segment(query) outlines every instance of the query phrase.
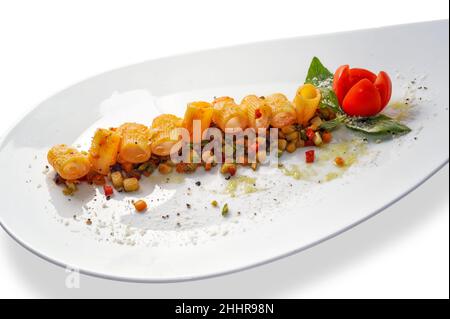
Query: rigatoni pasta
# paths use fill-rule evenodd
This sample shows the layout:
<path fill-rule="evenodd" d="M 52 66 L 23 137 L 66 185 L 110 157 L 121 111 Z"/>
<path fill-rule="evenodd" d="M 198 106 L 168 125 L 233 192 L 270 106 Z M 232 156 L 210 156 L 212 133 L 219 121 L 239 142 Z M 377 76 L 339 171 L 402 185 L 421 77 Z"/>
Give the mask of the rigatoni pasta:
<path fill-rule="evenodd" d="M 151 126 L 152 134 L 152 152 L 159 156 L 167 156 L 174 152 L 178 150 L 174 148 L 180 140 L 180 129 L 183 123 L 183 119 L 171 114 L 162 114 L 154 119 Z"/>
<path fill-rule="evenodd" d="M 233 98 L 229 97 L 219 97 L 214 100 L 213 103 L 214 110 L 212 120 L 218 127 L 224 131 L 228 128 L 239 128 L 244 129 L 248 126 L 248 122 L 247 111 L 241 106 L 236 104 Z"/>
<path fill-rule="evenodd" d="M 311 84 L 306 84 L 298 88 L 293 102 L 296 108 L 297 116 L 298 123 L 304 126 L 307 126 L 308 122 L 313 118 L 319 105 L 321 98 L 321 94 L 320 90 Z"/>
<path fill-rule="evenodd" d="M 114 130 L 104 129 L 98 129 L 95 134 L 93 138 L 89 152 L 90 160 L 92 165 L 92 169 L 96 172 L 102 175 L 107 175 L 110 171 L 110 167 L 115 164 L 116 164 L 120 146 L 121 142 L 121 135 Z"/>
<path fill-rule="evenodd" d="M 256 129 L 261 128 L 265 128 L 269 127 L 272 115 L 272 110 L 270 106 L 266 103 L 265 99 L 261 97 L 257 97 L 256 95 L 249 95 L 245 97 L 241 102 L 241 106 L 246 109 L 248 118 L 248 123 L 249 127 Z"/>
<path fill-rule="evenodd" d="M 295 124 L 297 120 L 297 116 L 295 108 L 292 103 L 288 100 L 286 96 L 280 93 L 276 93 L 265 97 L 265 101 L 271 108 L 272 112 L 271 125 L 276 128 L 279 128 Z"/>
<path fill-rule="evenodd" d="M 121 136 L 121 141 L 118 158 L 119 162 L 124 163 L 142 163 L 146 161 L 150 158 L 151 154 L 150 137 L 151 137 L 149 128 L 144 125 L 136 123 L 126 123 L 119 127 L 117 131 Z"/>
<path fill-rule="evenodd" d="M 185 113 L 183 121 L 183 126 L 188 130 L 193 138 L 193 130 L 194 128 L 193 124 L 195 120 L 200 122 L 200 134 L 202 134 L 206 129 L 210 127 L 211 122 L 213 114 L 213 107 L 211 103 L 200 101 L 195 102 L 188 103 Z M 197 140 L 193 142 L 198 142 Z"/>
<path fill-rule="evenodd" d="M 68 146 L 64 144 L 60 144 L 55 146 L 50 149 L 47 155 L 48 162 L 53 166 L 55 170 L 63 179 L 71 181 L 80 179 L 86 176 L 89 172 L 91 168 L 91 164 L 87 153 L 83 153 L 74 148 Z"/>

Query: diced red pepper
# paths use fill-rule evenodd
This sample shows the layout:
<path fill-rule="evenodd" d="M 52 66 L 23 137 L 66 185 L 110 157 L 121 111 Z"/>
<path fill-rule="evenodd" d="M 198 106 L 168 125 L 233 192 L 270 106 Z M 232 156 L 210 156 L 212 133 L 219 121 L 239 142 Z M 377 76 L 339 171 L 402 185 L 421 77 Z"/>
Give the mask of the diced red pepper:
<path fill-rule="evenodd" d="M 314 150 L 310 150 L 305 152 L 306 159 L 306 163 L 313 163 L 315 160 L 315 152 Z"/>
<path fill-rule="evenodd" d="M 113 187 L 109 185 L 104 185 L 103 188 L 105 196 L 109 196 L 113 195 Z"/>
<path fill-rule="evenodd" d="M 311 142 L 314 139 L 315 135 L 315 133 L 313 129 L 309 128 L 306 131 L 306 135 Z"/>
<path fill-rule="evenodd" d="M 255 118 L 258 119 L 262 116 L 262 112 L 258 109 L 256 109 L 255 112 Z"/>

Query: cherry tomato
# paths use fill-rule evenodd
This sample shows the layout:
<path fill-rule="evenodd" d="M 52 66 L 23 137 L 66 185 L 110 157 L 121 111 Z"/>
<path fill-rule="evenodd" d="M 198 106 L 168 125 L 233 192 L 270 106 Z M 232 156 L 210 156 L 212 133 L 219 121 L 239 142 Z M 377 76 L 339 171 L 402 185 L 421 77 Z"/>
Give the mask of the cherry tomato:
<path fill-rule="evenodd" d="M 343 65 L 336 70 L 333 81 L 333 89 L 343 110 L 350 116 L 359 116 L 366 117 L 373 116 L 381 112 L 388 103 L 392 94 L 392 83 L 387 73 L 382 71 L 377 75 L 367 69 L 355 68 L 350 69 L 348 65 Z"/>
<path fill-rule="evenodd" d="M 382 109 L 381 102 L 381 98 L 379 93 L 376 87 L 367 79 L 363 79 L 353 86 L 347 93 L 345 97 L 342 105 L 344 110 L 348 115 L 353 116 L 360 116 L 367 117 L 375 115 L 379 113 Z"/>
<path fill-rule="evenodd" d="M 386 106 L 391 98 L 392 92 L 392 84 L 390 79 L 387 73 L 383 71 L 381 71 L 378 76 L 374 82 L 375 87 L 377 88 L 380 94 L 382 107 L 383 108 Z"/>
<path fill-rule="evenodd" d="M 347 93 L 350 86 L 349 73 L 349 65 L 343 65 L 337 69 L 334 75 L 333 84 L 333 89 L 337 97 L 340 104 L 342 105 L 342 103 L 346 94 Z"/>

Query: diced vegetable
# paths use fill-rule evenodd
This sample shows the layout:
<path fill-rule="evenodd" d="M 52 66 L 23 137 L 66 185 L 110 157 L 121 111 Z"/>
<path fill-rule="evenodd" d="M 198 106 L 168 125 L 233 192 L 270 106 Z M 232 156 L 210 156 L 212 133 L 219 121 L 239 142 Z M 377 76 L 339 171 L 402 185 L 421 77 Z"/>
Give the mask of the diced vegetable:
<path fill-rule="evenodd" d="M 326 131 L 322 133 L 322 139 L 324 143 L 330 143 L 332 139 L 332 133 Z"/>
<path fill-rule="evenodd" d="M 67 196 L 71 196 L 77 191 L 77 187 L 75 183 L 67 181 L 65 182 L 66 186 L 63 190 L 63 194 Z"/>
<path fill-rule="evenodd" d="M 278 139 L 278 149 L 282 151 L 284 151 L 286 149 L 287 143 L 286 139 Z"/>
<path fill-rule="evenodd" d="M 111 180 L 114 187 L 115 188 L 118 190 L 122 189 L 123 187 L 123 177 L 121 172 L 120 171 L 116 171 L 112 173 L 111 174 Z"/>
<path fill-rule="evenodd" d="M 296 147 L 299 148 L 300 148 L 305 146 L 305 141 L 302 139 L 298 139 L 296 142 Z"/>
<path fill-rule="evenodd" d="M 196 171 L 198 165 L 194 163 L 179 163 L 177 164 L 176 165 L 176 172 L 181 174 L 186 173 L 191 173 Z"/>
<path fill-rule="evenodd" d="M 158 168 L 159 172 L 162 174 L 167 174 L 171 173 L 173 168 L 169 164 L 165 163 L 161 163 Z"/>
<path fill-rule="evenodd" d="M 308 140 L 312 141 L 314 139 L 315 135 L 315 131 L 310 128 L 308 128 L 305 133 L 308 139 Z"/>
<path fill-rule="evenodd" d="M 345 160 L 341 157 L 336 157 L 334 161 L 335 163 L 338 167 L 342 167 L 345 166 Z"/>
<path fill-rule="evenodd" d="M 113 195 L 113 187 L 109 185 L 104 185 L 103 188 L 105 196 L 109 196 Z"/>
<path fill-rule="evenodd" d="M 323 141 L 321 136 L 319 132 L 316 132 L 314 137 L 313 140 L 314 144 L 317 146 L 319 146 L 323 144 Z"/>
<path fill-rule="evenodd" d="M 296 146 L 296 141 L 291 141 L 293 142 L 289 142 L 286 148 L 286 151 L 290 153 L 296 152 L 295 151 L 297 147 Z"/>
<path fill-rule="evenodd" d="M 127 178 L 123 180 L 123 182 L 124 190 L 127 192 L 133 192 L 138 190 L 139 188 L 139 182 L 137 178 L 133 177 L 131 178 Z"/>
<path fill-rule="evenodd" d="M 318 116 L 314 117 L 311 121 L 311 124 L 310 128 L 314 130 L 316 130 L 321 126 L 323 122 L 321 118 Z"/>
<path fill-rule="evenodd" d="M 220 170 L 222 174 L 231 174 L 229 175 L 234 176 L 237 170 L 236 164 L 232 163 L 224 163 L 221 168 L 221 170 Z"/>
<path fill-rule="evenodd" d="M 306 151 L 305 154 L 306 159 L 306 163 L 313 163 L 315 160 L 315 151 L 313 150 L 308 150 L 310 151 Z"/>
<path fill-rule="evenodd" d="M 147 203 L 143 200 L 139 200 L 133 203 L 133 205 L 134 205 L 137 212 L 142 212 L 147 209 Z"/>

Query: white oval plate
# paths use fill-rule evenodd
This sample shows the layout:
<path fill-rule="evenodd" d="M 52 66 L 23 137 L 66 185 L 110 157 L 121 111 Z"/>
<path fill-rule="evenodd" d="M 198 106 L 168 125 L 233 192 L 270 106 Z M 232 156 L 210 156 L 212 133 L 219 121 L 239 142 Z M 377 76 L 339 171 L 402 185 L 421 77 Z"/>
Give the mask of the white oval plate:
<path fill-rule="evenodd" d="M 153 282 L 179 281 L 209 277 L 241 270 L 293 254 L 338 234 L 367 219 L 402 197 L 419 185 L 448 161 L 449 148 L 449 83 L 448 20 L 345 33 L 274 41 L 213 50 L 151 61 L 109 72 L 80 83 L 46 100 L 32 111 L 4 137 L 0 145 L 0 154 L 2 207 L 0 217 L 3 228 L 23 246 L 49 261 L 93 275 L 122 280 Z M 325 183 L 322 176 L 332 168 L 320 163 L 320 158 L 325 159 L 326 150 L 319 151 L 319 164 L 305 169 L 302 150 L 284 160 L 299 165 L 306 176 L 312 167 L 318 172 L 299 181 L 283 175 L 276 167 L 264 167 L 255 173 L 243 168 L 238 173 L 255 178 L 257 192 L 246 194 L 238 190 L 235 198 L 223 193 L 227 183 L 217 171 L 206 174 L 200 171 L 185 178 L 172 176 L 170 183 L 157 174 L 144 180 L 141 192 L 128 196 L 118 194 L 107 202 L 95 187 L 84 186 L 70 202 L 51 180 L 52 172 L 44 172 L 47 148 L 56 143 L 71 143 L 86 148 L 95 128 L 101 126 L 110 127 L 126 121 L 136 121 L 149 124 L 154 116 L 162 112 L 171 112 L 182 116 L 187 101 L 204 99 L 211 100 L 213 96 L 230 95 L 239 99 L 250 93 L 263 95 L 279 91 L 292 97 L 296 89 L 304 80 L 310 60 L 315 54 L 332 70 L 344 63 L 390 72 L 394 81 L 394 102 L 409 97 L 413 107 L 394 110 L 413 131 L 408 135 L 381 143 L 370 143 L 362 156 L 342 177 Z M 127 199 L 145 198 L 151 206 L 146 214 L 136 215 Z M 223 218 L 219 209 L 210 206 L 212 198 L 230 205 L 230 216 Z M 354 133 L 339 132 L 336 140 L 354 138 Z M 86 218 L 92 218 L 92 226 L 85 225 Z"/>

